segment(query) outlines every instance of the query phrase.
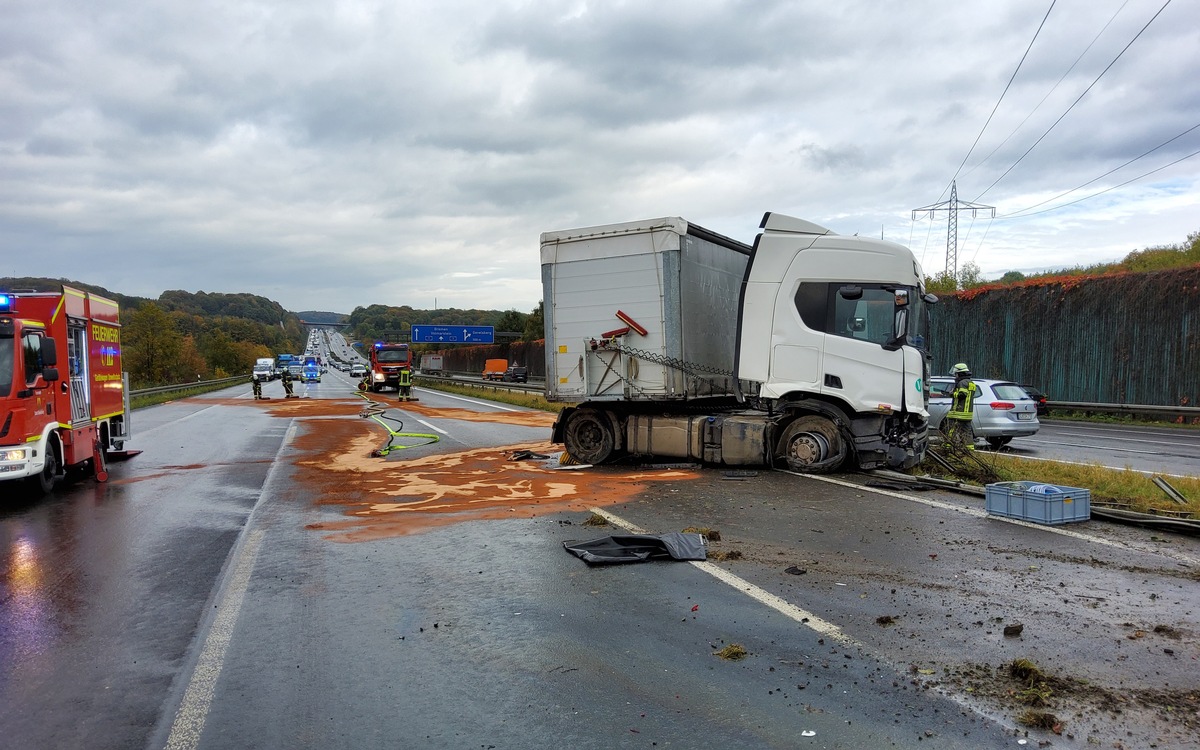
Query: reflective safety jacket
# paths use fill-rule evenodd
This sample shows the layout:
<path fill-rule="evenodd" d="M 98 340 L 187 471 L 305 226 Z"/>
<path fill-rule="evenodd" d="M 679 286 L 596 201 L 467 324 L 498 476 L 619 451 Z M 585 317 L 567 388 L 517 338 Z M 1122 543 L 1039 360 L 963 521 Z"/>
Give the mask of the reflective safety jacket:
<path fill-rule="evenodd" d="M 964 421 L 971 421 L 973 417 L 973 402 L 979 391 L 978 385 L 967 379 L 957 386 L 952 393 L 952 404 L 946 418 Z"/>

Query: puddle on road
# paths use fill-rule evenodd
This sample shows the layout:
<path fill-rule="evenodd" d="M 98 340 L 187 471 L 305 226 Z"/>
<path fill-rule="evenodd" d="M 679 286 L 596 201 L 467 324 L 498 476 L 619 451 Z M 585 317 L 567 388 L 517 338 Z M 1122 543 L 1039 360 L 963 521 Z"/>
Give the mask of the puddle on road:
<path fill-rule="evenodd" d="M 615 467 L 568 470 L 556 469 L 562 448 L 545 441 L 404 458 L 402 450 L 387 459 L 370 457 L 370 453 L 387 442 L 387 436 L 374 420 L 354 419 L 368 404 L 362 400 L 290 399 L 264 402 L 242 401 L 242 405 L 265 405 L 273 414 L 301 419 L 302 428 L 292 446 L 299 452 L 297 486 L 309 489 L 315 503 L 342 508 L 347 519 L 309 525 L 334 541 L 357 542 L 404 535 L 465 521 L 538 516 L 543 514 L 622 503 L 637 495 L 648 482 L 694 479 L 698 473 L 684 470 L 643 470 Z M 556 415 L 542 412 L 475 412 L 457 408 L 441 409 L 410 402 L 405 404 L 381 403 L 386 407 L 433 419 L 449 419 L 550 428 Z M 511 461 L 508 457 L 521 449 L 555 457 L 548 460 Z M 420 433 L 424 426 L 405 429 Z"/>

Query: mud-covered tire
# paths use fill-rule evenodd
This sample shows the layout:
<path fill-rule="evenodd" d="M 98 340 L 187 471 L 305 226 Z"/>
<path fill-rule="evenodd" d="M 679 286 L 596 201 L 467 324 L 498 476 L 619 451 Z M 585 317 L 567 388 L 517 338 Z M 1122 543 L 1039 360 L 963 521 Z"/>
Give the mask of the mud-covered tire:
<path fill-rule="evenodd" d="M 993 450 L 998 450 L 1009 443 L 1013 439 L 1010 437 L 990 437 L 985 440 Z"/>
<path fill-rule="evenodd" d="M 564 432 L 564 444 L 570 457 L 587 464 L 600 464 L 609 459 L 615 451 L 616 441 L 610 420 L 604 415 L 598 412 L 589 410 L 580 410 L 571 415 Z"/>
<path fill-rule="evenodd" d="M 810 414 L 796 418 L 785 427 L 776 446 L 776 454 L 786 467 L 802 473 L 827 473 L 836 471 L 844 465 L 849 454 L 849 447 L 837 426 L 833 421 L 823 416 Z"/>

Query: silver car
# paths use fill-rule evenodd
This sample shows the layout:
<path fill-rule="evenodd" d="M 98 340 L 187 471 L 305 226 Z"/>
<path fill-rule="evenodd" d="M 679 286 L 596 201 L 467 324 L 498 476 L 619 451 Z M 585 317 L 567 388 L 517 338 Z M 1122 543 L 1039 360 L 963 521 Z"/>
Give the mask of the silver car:
<path fill-rule="evenodd" d="M 974 401 L 972 425 L 972 432 L 975 439 L 984 438 L 993 449 L 997 449 L 1009 443 L 1013 437 L 1028 437 L 1036 434 L 1041 426 L 1037 418 L 1037 404 L 1019 384 L 1007 381 L 982 379 L 971 379 L 979 389 Z M 940 429 L 951 406 L 954 377 L 931 377 L 929 397 L 930 429 Z"/>

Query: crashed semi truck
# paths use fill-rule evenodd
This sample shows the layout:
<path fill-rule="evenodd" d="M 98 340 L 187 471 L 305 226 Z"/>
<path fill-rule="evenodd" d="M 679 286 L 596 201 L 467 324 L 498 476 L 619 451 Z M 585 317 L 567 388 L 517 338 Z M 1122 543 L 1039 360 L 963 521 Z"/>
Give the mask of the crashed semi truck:
<path fill-rule="evenodd" d="M 119 316 L 116 302 L 65 285 L 60 292 L 0 293 L 0 482 L 22 480 L 36 492 L 49 493 L 66 469 L 90 464 L 97 480 L 105 481 L 104 455 L 121 450 L 130 433 L 127 375 L 122 372 Z"/>
<path fill-rule="evenodd" d="M 728 465 L 777 465 L 812 474 L 853 466 L 907 468 L 923 460 L 927 444 L 928 312 L 936 297 L 924 294 L 922 269 L 909 249 L 883 240 L 838 235 L 813 223 L 776 213 L 766 213 L 752 247 L 675 217 L 542 233 L 541 264 L 545 308 L 546 398 L 567 404 L 554 424 L 552 436 L 575 460 L 596 465 L 625 455 L 676 458 Z"/>

